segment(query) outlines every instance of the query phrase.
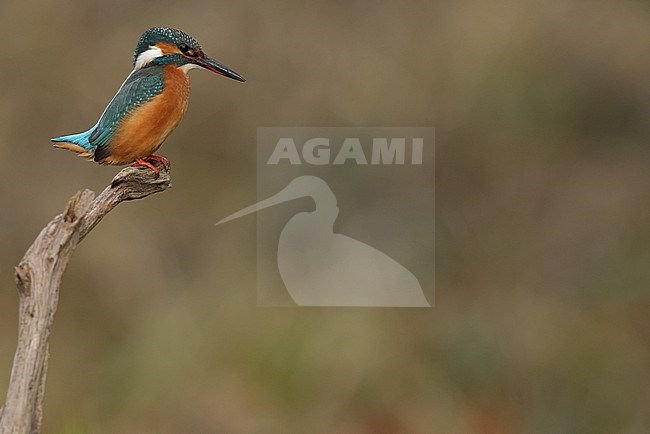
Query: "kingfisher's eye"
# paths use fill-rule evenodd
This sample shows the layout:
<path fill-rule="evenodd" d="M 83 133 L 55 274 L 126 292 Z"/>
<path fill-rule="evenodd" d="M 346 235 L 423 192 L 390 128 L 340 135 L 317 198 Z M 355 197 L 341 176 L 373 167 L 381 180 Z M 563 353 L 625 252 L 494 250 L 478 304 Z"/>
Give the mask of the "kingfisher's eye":
<path fill-rule="evenodd" d="M 187 45 L 183 43 L 178 46 L 178 47 L 180 51 L 184 54 L 191 55 L 193 55 L 193 50 Z"/>

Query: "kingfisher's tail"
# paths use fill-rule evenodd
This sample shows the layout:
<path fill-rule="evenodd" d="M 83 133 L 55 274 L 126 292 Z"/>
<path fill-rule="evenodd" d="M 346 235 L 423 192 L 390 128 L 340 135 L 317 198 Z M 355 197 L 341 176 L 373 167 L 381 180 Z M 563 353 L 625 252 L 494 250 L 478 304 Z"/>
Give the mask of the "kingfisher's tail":
<path fill-rule="evenodd" d="M 85 132 L 71 135 L 63 136 L 51 139 L 52 142 L 55 142 L 54 147 L 69 150 L 75 152 L 81 156 L 91 159 L 94 155 L 95 149 L 89 142 L 89 138 L 95 127 Z"/>

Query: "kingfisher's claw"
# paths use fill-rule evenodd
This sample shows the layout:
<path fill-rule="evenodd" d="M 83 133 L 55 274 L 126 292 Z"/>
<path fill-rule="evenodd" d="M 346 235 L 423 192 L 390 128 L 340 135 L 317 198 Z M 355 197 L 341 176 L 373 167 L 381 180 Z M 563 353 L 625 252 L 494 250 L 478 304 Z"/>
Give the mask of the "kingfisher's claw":
<path fill-rule="evenodd" d="M 155 162 L 160 163 L 168 170 L 170 166 L 169 160 L 164 157 L 153 155 L 152 155 L 145 158 L 144 161 L 151 162 L 151 161 Z"/>
<path fill-rule="evenodd" d="M 159 176 L 159 172 L 158 168 L 145 159 L 137 159 L 131 167 L 145 167 L 150 169 L 153 171 L 156 178 Z"/>

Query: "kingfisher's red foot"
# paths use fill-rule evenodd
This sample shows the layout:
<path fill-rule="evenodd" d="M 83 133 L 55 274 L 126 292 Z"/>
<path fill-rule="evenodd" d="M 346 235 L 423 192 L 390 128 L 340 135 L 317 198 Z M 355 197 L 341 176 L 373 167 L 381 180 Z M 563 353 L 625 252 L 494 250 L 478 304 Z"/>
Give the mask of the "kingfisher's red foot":
<path fill-rule="evenodd" d="M 164 157 L 153 155 L 147 156 L 144 160 L 148 162 L 152 162 L 151 161 L 163 164 L 163 166 L 167 169 L 169 169 L 170 165 L 169 161 Z"/>
<path fill-rule="evenodd" d="M 131 167 L 146 167 L 152 170 L 157 178 L 159 175 L 159 170 L 152 164 L 148 161 L 147 160 L 149 157 L 146 159 L 136 159 L 134 163 L 133 163 Z"/>

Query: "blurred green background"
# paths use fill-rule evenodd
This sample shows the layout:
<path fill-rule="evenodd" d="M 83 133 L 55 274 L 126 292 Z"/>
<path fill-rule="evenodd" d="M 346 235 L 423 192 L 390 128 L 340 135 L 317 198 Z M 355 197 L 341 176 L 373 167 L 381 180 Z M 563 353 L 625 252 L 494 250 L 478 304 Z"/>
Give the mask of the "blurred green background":
<path fill-rule="evenodd" d="M 181 28 L 197 38 L 208 53 L 248 78 L 243 85 L 200 71 L 192 72 L 192 94 L 187 117 L 161 150 L 173 163 L 173 189 L 145 200 L 121 205 L 79 246 L 66 273 L 52 336 L 44 422 L 44 433 L 274 433 L 297 432 L 384 433 L 646 433 L 650 428 L 650 122 L 650 12 L 647 1 L 392 1 L 236 2 L 214 1 L 1 1 L 0 6 L 0 291 L 0 401 L 4 399 L 15 347 L 18 297 L 13 284 L 13 269 L 40 230 L 79 188 L 103 189 L 119 169 L 94 165 L 51 147 L 49 137 L 81 131 L 92 125 L 131 69 L 131 54 L 142 31 L 157 24 Z M 213 222 L 255 201 L 255 134 L 258 126 L 436 126 L 436 306 L 432 309 L 280 309 L 255 307 L 255 218 L 244 219 L 217 232 Z"/>

